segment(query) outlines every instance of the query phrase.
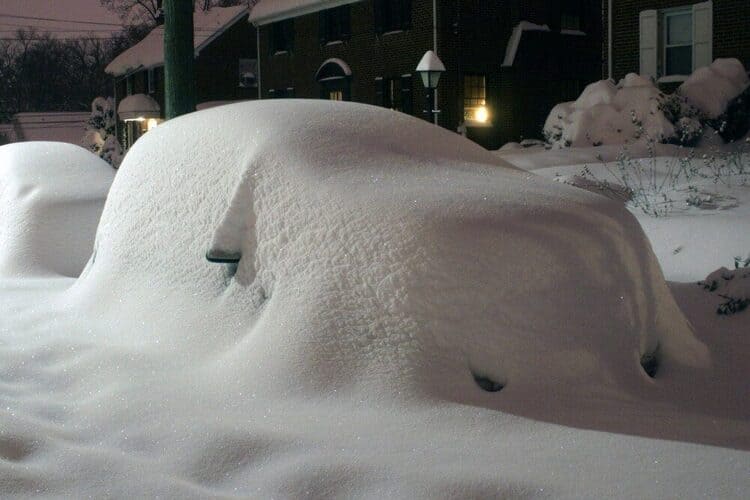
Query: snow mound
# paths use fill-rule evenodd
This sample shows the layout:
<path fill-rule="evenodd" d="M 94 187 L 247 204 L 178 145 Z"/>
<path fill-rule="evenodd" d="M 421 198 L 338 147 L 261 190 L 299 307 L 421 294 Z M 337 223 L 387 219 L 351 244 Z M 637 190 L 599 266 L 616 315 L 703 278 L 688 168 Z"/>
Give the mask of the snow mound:
<path fill-rule="evenodd" d="M 551 388 L 558 394 L 584 386 L 636 391 L 649 381 L 638 362 L 644 354 L 658 351 L 664 364 L 702 365 L 707 356 L 671 297 L 646 238 L 634 218 L 618 203 L 520 171 L 466 139 L 410 116 L 362 104 L 299 100 L 276 100 L 234 104 L 202 111 L 171 120 L 140 139 L 126 157 L 111 190 L 98 231 L 96 256 L 77 285 L 81 297 L 118 296 L 120 313 L 156 323 L 179 321 L 160 317 L 152 304 L 176 297 L 188 297 L 201 318 L 188 329 L 147 327 L 128 332 L 129 340 L 194 345 L 196 353 L 217 342 L 223 346 L 222 370 L 271 394 L 322 394 L 351 391 L 361 399 L 439 397 L 458 400 L 475 397 L 485 379 L 514 391 Z M 239 259 L 237 264 L 208 262 L 206 254 L 228 261 Z"/>
<path fill-rule="evenodd" d="M 617 85 L 607 80 L 598 81 L 588 85 L 575 102 L 557 104 L 550 113 L 545 123 L 543 131 L 548 141 L 556 146 L 569 147 L 579 147 L 622 144 L 648 138 L 662 143 L 675 135 L 675 129 L 661 109 L 663 95 L 649 79 L 635 74 L 627 74 Z"/>
<path fill-rule="evenodd" d="M 45 142 L 27 142 L 0 146 L 0 277 L 58 275 L 73 277 L 79 274 L 91 254 L 97 225 L 107 193 L 114 177 L 114 170 L 104 161 L 82 148 L 65 143 Z"/>
<path fill-rule="evenodd" d="M 722 267 L 711 273 L 703 281 L 699 283 L 706 290 L 713 293 L 720 298 L 722 302 L 717 309 L 717 313 L 727 315 L 737 313 L 745 310 L 750 304 L 750 268 L 746 267 L 730 270 L 725 267 Z"/>
<path fill-rule="evenodd" d="M 710 66 L 699 68 L 679 87 L 678 92 L 687 99 L 689 103 L 699 110 L 706 118 L 714 119 L 722 115 L 731 101 L 742 93 L 750 84 L 750 80 L 744 67 L 739 60 L 731 58 L 716 59 Z"/>

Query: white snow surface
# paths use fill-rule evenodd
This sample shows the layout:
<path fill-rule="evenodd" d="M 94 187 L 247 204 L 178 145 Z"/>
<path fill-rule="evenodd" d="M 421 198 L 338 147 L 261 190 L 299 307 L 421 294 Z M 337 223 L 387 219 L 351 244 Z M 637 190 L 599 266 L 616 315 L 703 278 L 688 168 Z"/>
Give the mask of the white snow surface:
<path fill-rule="evenodd" d="M 113 59 L 105 69 L 107 73 L 116 76 L 121 76 L 136 70 L 153 68 L 164 64 L 164 26 L 157 26 L 145 38 Z M 247 12 L 247 6 L 238 6 L 221 8 L 217 7 L 204 11 L 197 9 L 194 14 L 194 46 L 197 54 L 220 34 L 242 18 Z"/>
<path fill-rule="evenodd" d="M 174 119 L 144 135 L 127 154 L 110 192 L 97 233 L 95 252 L 79 279 L 0 279 L 0 488 L 8 495 L 216 498 L 254 497 L 483 498 L 740 497 L 750 488 L 747 404 L 738 386 L 716 386 L 713 352 L 694 332 L 676 304 L 638 221 L 619 203 L 518 169 L 461 137 L 412 117 L 368 105 L 322 101 L 276 100 L 225 105 Z M 238 267 L 206 262 L 206 252 L 241 253 Z M 661 365 L 655 380 L 644 374 L 638 359 L 656 351 Z M 483 392 L 471 373 L 506 386 L 499 392 Z"/>
<path fill-rule="evenodd" d="M 699 68 L 679 87 L 678 92 L 687 98 L 688 102 L 702 112 L 706 118 L 717 118 L 725 111 L 730 101 L 743 92 L 750 84 L 750 80 L 744 66 L 738 59 L 732 58 L 715 59 L 710 66 Z"/>
<path fill-rule="evenodd" d="M 114 177 L 114 170 L 105 162 L 83 148 L 65 143 L 45 142 L 25 142 L 0 146 L 0 277 L 25 277 L 55 275 L 77 277 L 90 257 L 96 228 L 107 193 Z"/>

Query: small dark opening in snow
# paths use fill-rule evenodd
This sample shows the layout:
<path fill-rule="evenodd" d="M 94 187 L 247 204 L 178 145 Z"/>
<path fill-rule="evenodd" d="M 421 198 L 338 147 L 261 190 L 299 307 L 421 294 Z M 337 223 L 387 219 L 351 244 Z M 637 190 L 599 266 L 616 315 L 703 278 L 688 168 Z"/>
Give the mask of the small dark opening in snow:
<path fill-rule="evenodd" d="M 659 346 L 657 345 L 656 349 L 652 352 L 643 354 L 640 359 L 640 363 L 644 371 L 649 377 L 654 378 L 658 371 L 659 367 Z"/>
<path fill-rule="evenodd" d="M 472 372 L 473 377 L 478 386 L 485 391 L 490 392 L 499 392 L 504 388 L 504 384 L 495 381 L 485 376 Z"/>

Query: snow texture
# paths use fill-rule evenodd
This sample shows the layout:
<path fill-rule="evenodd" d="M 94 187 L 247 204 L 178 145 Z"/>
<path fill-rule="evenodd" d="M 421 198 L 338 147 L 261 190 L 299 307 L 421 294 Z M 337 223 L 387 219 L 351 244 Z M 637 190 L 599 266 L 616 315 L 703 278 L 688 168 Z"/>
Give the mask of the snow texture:
<path fill-rule="evenodd" d="M 147 69 L 164 65 L 164 26 L 157 26 L 142 40 L 116 57 L 105 69 L 107 73 L 116 76 L 121 76 L 140 69 Z M 194 45 L 196 54 L 227 29 L 242 19 L 247 13 L 247 6 L 235 6 L 222 8 L 216 7 L 207 11 L 197 10 L 194 15 Z"/>
<path fill-rule="evenodd" d="M 114 170 L 105 162 L 83 148 L 63 143 L 43 142 L 23 142 L 0 147 L 0 277 L 57 275 L 77 277 L 90 257 L 93 245 L 94 235 L 107 193 L 114 177 Z"/>
<path fill-rule="evenodd" d="M 141 137 L 125 157 L 104 208 L 92 258 L 78 281 L 0 281 L 0 398 L 0 484 L 14 495 L 195 498 L 222 497 L 300 498 L 687 497 L 741 498 L 748 488 L 748 453 L 733 448 L 750 448 L 737 394 L 716 405 L 708 347 L 698 340 L 670 293 L 648 242 L 633 216 L 620 203 L 519 170 L 460 136 L 404 114 L 362 104 L 299 100 L 271 100 L 221 106 L 173 119 Z M 207 251 L 242 256 L 236 265 L 208 263 Z M 652 380 L 640 366 L 642 356 L 659 359 L 659 372 Z"/>
<path fill-rule="evenodd" d="M 678 92 L 687 98 L 688 102 L 702 112 L 705 118 L 714 119 L 722 115 L 731 101 L 745 90 L 750 84 L 750 80 L 744 67 L 739 60 L 731 58 L 716 59 L 710 66 L 699 68 L 679 87 Z"/>

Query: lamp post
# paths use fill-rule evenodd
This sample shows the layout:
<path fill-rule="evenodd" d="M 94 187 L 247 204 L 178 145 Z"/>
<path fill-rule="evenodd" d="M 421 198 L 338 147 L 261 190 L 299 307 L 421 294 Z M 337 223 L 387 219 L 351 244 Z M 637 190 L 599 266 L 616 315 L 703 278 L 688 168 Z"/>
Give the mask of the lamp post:
<path fill-rule="evenodd" d="M 446 70 L 444 65 L 435 52 L 429 49 L 424 55 L 417 66 L 416 71 L 420 74 L 423 83 L 427 91 L 427 103 L 425 111 L 424 109 L 425 114 L 433 116 L 433 120 L 436 125 L 438 124 L 438 113 L 441 112 L 437 109 L 437 104 L 435 101 L 435 91 L 438 85 L 440 77 Z"/>

